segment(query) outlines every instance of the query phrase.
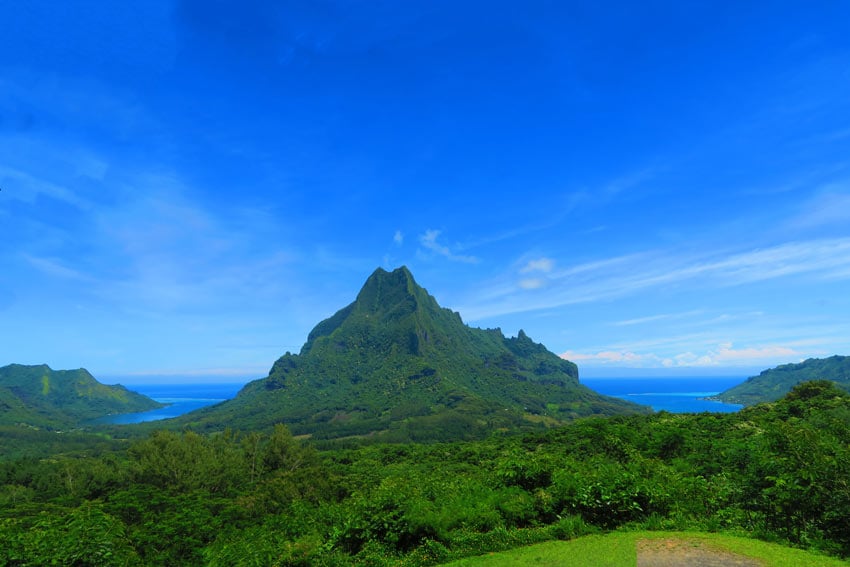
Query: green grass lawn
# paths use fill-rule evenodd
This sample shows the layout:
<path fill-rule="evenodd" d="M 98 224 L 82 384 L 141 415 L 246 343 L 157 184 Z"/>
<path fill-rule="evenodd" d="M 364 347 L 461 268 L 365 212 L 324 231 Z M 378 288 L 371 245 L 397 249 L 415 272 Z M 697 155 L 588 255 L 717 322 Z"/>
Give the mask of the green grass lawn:
<path fill-rule="evenodd" d="M 636 541 L 648 538 L 682 538 L 704 542 L 713 548 L 734 552 L 746 556 L 762 560 L 766 567 L 847 567 L 850 563 L 816 554 L 752 539 L 711 533 L 685 532 L 618 532 L 610 534 L 585 536 L 569 541 L 548 542 L 500 553 L 493 553 L 482 556 L 464 559 L 447 564 L 452 567 L 467 567 L 508 565 L 518 567 L 528 566 L 543 567 L 634 567 L 637 561 Z"/>

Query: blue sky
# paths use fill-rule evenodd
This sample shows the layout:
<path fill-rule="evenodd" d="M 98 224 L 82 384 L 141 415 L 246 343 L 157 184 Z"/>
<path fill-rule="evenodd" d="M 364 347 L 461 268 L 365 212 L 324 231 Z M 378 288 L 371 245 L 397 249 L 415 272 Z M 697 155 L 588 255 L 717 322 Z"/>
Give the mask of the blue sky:
<path fill-rule="evenodd" d="M 55 368 L 87 367 L 96 377 L 189 375 L 239 380 L 263 376 L 282 352 L 298 350 L 314 324 L 350 302 L 373 269 L 408 265 L 418 282 L 471 325 L 527 334 L 578 363 L 583 375 L 707 375 L 744 373 L 806 358 L 850 353 L 850 9 L 846 2 L 375 2 L 316 0 L 306 2 L 204 1 L 118 3 L 0 1 L 0 321 L 0 363 L 46 363 Z"/>

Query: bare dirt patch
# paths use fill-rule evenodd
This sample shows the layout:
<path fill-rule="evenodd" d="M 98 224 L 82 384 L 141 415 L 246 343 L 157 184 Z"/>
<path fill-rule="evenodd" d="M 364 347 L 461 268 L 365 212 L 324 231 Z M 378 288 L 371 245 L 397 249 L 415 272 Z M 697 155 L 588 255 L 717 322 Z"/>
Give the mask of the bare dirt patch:
<path fill-rule="evenodd" d="M 696 539 L 663 538 L 640 539 L 636 542 L 637 550 L 637 567 L 764 567 L 764 563 L 758 560 L 713 547 L 706 542 Z"/>

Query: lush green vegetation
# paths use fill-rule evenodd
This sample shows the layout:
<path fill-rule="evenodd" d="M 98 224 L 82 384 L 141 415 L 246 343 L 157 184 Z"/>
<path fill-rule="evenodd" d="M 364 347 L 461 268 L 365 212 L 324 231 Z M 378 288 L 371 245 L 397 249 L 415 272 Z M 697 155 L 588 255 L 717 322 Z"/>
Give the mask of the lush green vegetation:
<path fill-rule="evenodd" d="M 105 413 L 142 409 L 124 388 L 100 386 L 86 371 L 54 372 L 45 366 L 0 368 L 0 443 L 0 565 L 431 565 L 525 546 L 617 531 L 670 530 L 728 531 L 843 557 L 850 556 L 850 533 L 846 529 L 850 497 L 850 395 L 828 381 L 805 382 L 775 403 L 752 406 L 736 414 L 650 415 L 638 406 L 600 395 L 578 384 L 577 369 L 522 333 L 506 339 L 499 330 L 470 329 L 457 314 L 440 307 L 403 267 L 391 273 L 375 271 L 352 304 L 316 326 L 298 356 L 288 353 L 275 362 L 268 378 L 248 384 L 236 399 L 165 423 L 78 429 L 74 425 Z"/>
<path fill-rule="evenodd" d="M 120 450 L 126 448 L 127 444 L 126 435 L 121 435 L 117 437 L 105 432 L 86 430 L 72 430 L 68 431 L 44 429 L 18 425 L 0 425 L 0 459 L 7 460 L 26 458 L 38 459 L 49 458 L 59 455 L 69 455 L 84 456 L 99 455 L 104 452 Z"/>
<path fill-rule="evenodd" d="M 686 532 L 663 533 L 640 531 L 636 532 L 619 532 L 603 535 L 584 536 L 567 542 L 547 542 L 500 553 L 460 560 L 450 563 L 447 567 L 505 566 L 520 567 L 528 566 L 545 567 L 634 567 L 637 559 L 636 544 L 639 540 L 647 540 L 673 538 L 694 546 L 731 552 L 762 561 L 764 565 L 771 567 L 836 567 L 847 566 L 846 562 L 817 554 L 748 538 L 717 534 Z"/>
<path fill-rule="evenodd" d="M 432 296 L 416 284 L 406 267 L 390 272 L 378 269 L 367 281 L 354 302 L 315 327 L 298 355 L 287 353 L 274 363 L 268 378 L 248 384 L 235 399 L 182 417 L 175 423 L 206 431 L 220 430 L 223 424 L 245 430 L 267 430 L 276 423 L 285 422 L 295 434 L 324 439 L 368 437 L 390 442 L 449 440 L 483 438 L 498 430 L 541 429 L 584 416 L 649 412 L 646 407 L 601 395 L 579 384 L 577 366 L 553 354 L 522 332 L 515 338 L 505 338 L 500 330 L 473 329 L 465 325 L 457 313 L 440 307 Z"/>
<path fill-rule="evenodd" d="M 79 425 L 86 421 L 111 414 L 138 412 L 159 408 L 161 404 L 145 396 L 128 390 L 121 385 L 111 386 L 101 384 L 86 369 L 53 371 L 48 365 L 31 366 L 16 364 L 0 367 L 0 425 L 24 425 L 29 427 L 55 429 Z"/>
<path fill-rule="evenodd" d="M 846 528 L 850 499 L 850 396 L 827 381 L 802 384 L 776 403 L 753 406 L 736 414 L 642 415 L 582 419 L 561 428 L 468 442 L 378 445 L 324 451 L 294 438 L 282 424 L 267 433 L 227 431 L 210 435 L 191 432 L 158 431 L 125 443 L 120 450 L 80 451 L 45 458 L 23 457 L 0 461 L 0 565 L 430 565 L 531 544 L 617 530 L 689 530 L 731 532 L 845 557 L 850 555 L 850 533 Z"/>
<path fill-rule="evenodd" d="M 817 380 L 829 380 L 834 382 L 842 389 L 850 391 L 850 357 L 837 355 L 823 359 L 810 359 L 798 364 L 785 364 L 762 372 L 757 376 L 750 377 L 744 382 L 719 394 L 715 397 L 723 402 L 751 405 L 758 403 L 774 401 L 785 395 L 796 385 L 803 382 Z"/>

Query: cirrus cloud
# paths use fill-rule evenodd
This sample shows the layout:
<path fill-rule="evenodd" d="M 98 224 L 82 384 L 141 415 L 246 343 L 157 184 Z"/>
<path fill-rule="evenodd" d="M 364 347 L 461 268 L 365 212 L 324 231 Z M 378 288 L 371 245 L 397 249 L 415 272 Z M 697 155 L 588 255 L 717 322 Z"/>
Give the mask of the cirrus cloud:
<path fill-rule="evenodd" d="M 662 356 L 655 353 L 640 353 L 624 350 L 606 350 L 587 353 L 567 351 L 559 355 L 561 358 L 594 366 L 664 367 L 668 368 L 701 367 L 764 365 L 773 365 L 795 361 L 805 357 L 805 353 L 786 346 L 777 345 L 755 346 L 740 348 L 735 348 L 731 342 L 716 344 L 702 353 L 685 352 L 669 356 Z"/>
<path fill-rule="evenodd" d="M 715 252 L 701 256 L 689 256 L 667 250 L 655 250 L 592 261 L 546 273 L 546 292 L 529 299 L 528 294 L 518 292 L 517 287 L 504 286 L 502 282 L 476 289 L 474 298 L 461 309 L 471 321 L 495 316 L 618 299 L 659 289 L 675 287 L 687 283 L 703 289 L 715 289 L 749 285 L 782 278 L 789 278 L 827 281 L 850 278 L 850 237 L 841 237 L 789 242 L 754 250 Z"/>
<path fill-rule="evenodd" d="M 474 256 L 454 254 L 449 247 L 439 243 L 437 240 L 441 234 L 441 230 L 429 229 L 419 237 L 419 241 L 422 247 L 431 252 L 446 258 L 451 261 L 457 262 L 474 264 L 479 262 L 478 258 Z"/>
<path fill-rule="evenodd" d="M 520 273 L 524 274 L 532 272 L 540 272 L 547 273 L 551 272 L 554 266 L 554 261 L 549 258 L 544 257 L 536 259 L 528 261 L 524 267 L 520 269 Z"/>

